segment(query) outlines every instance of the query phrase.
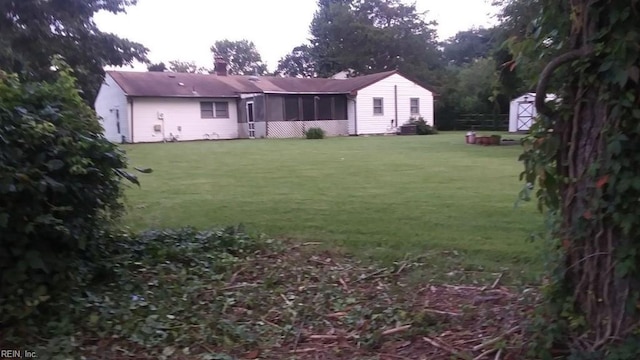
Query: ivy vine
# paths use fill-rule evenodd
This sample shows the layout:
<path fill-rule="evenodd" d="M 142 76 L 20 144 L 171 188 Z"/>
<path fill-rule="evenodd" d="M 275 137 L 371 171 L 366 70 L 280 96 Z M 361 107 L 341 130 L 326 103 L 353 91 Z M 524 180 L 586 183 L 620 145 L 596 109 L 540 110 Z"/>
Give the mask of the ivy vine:
<path fill-rule="evenodd" d="M 521 52 L 550 54 L 554 56 L 540 75 L 536 92 L 536 107 L 540 115 L 529 136 L 523 140 L 524 151 L 521 157 L 525 167 L 522 178 L 537 186 L 536 195 L 540 209 L 547 215 L 554 262 L 549 270 L 546 314 L 557 326 L 551 337 L 539 333 L 539 348 L 547 347 L 546 358 L 556 355 L 555 350 L 564 350 L 567 357 L 574 359 L 640 359 L 640 173 L 640 42 L 639 1 L 633 1 L 541 0 L 544 9 L 536 30 L 537 42 L 521 42 Z M 552 78 L 560 79 L 561 85 L 553 91 L 560 97 L 556 102 L 545 102 Z"/>

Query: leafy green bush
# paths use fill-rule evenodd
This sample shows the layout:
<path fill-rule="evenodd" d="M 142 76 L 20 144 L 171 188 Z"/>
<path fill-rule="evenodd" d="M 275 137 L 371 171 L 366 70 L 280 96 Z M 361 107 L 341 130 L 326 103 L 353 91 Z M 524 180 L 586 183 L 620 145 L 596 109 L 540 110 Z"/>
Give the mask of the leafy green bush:
<path fill-rule="evenodd" d="M 94 111 L 83 102 L 76 88 L 75 79 L 64 63 L 58 62 L 53 65 L 59 69 L 54 80 L 46 83 L 21 82 L 18 77 L 0 71 L 0 325 L 29 316 L 54 295 L 53 291 L 62 290 L 81 276 L 81 262 L 91 263 L 92 257 L 96 255 L 101 245 L 99 238 L 109 223 L 119 215 L 123 176 L 137 182 L 134 176 L 123 171 L 127 164 L 124 154 L 102 136 L 102 130 Z"/>
<path fill-rule="evenodd" d="M 308 129 L 305 133 L 305 135 L 307 139 L 323 139 L 325 136 L 325 131 L 322 129 L 318 127 L 313 127 Z"/>
<path fill-rule="evenodd" d="M 75 358 L 81 350 L 72 344 L 91 338 L 111 338 L 112 336 L 146 346 L 178 345 L 187 346 L 205 341 L 209 343 L 246 338 L 240 326 L 223 321 L 225 313 L 238 299 L 227 282 L 232 274 L 239 271 L 238 266 L 264 252 L 285 250 L 278 241 L 246 234 L 242 226 L 201 230 L 189 228 L 150 230 L 138 234 L 111 232 L 103 248 L 103 271 L 80 288 L 72 289 L 66 299 L 55 298 L 49 302 L 50 316 L 42 317 L 28 326 L 14 326 L 3 334 L 8 343 L 18 345 L 27 342 L 36 348 L 40 357 L 53 358 L 56 354 L 62 358 Z M 183 329 L 207 329 L 201 333 Z M 37 339 L 51 339 L 44 343 Z M 237 291 L 243 292 L 240 285 Z M 227 288 L 226 292 L 217 290 Z"/>
<path fill-rule="evenodd" d="M 437 134 L 437 130 L 432 126 L 426 123 L 426 122 L 423 117 L 415 118 L 411 117 L 407 123 L 408 124 L 412 125 L 416 125 L 417 129 L 417 134 L 420 135 L 432 135 Z"/>

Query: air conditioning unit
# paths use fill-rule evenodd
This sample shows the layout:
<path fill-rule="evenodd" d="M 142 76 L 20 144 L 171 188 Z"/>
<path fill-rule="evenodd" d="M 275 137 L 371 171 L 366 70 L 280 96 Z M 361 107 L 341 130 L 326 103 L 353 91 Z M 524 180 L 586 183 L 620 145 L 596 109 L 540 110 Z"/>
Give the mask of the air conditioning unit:
<path fill-rule="evenodd" d="M 162 112 L 158 112 L 157 114 L 157 118 L 160 120 L 164 120 L 164 113 Z"/>

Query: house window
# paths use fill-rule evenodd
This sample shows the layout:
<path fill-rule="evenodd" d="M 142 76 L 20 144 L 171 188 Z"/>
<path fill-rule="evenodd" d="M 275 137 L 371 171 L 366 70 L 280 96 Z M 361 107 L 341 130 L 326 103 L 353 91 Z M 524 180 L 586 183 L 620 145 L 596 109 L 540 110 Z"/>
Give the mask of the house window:
<path fill-rule="evenodd" d="M 292 121 L 335 120 L 347 120 L 347 103 L 346 96 L 342 95 L 326 95 L 288 95 L 284 97 L 284 108 L 285 120 Z"/>
<path fill-rule="evenodd" d="M 334 119 L 337 120 L 346 120 L 348 116 L 347 115 L 347 100 L 345 96 L 336 96 L 334 99 Z"/>
<path fill-rule="evenodd" d="M 296 121 L 300 120 L 298 97 L 296 96 L 286 96 L 284 101 L 285 105 L 285 120 L 290 121 Z"/>
<path fill-rule="evenodd" d="M 411 98 L 410 101 L 410 111 L 411 115 L 419 115 L 420 113 L 420 111 L 419 98 Z"/>
<path fill-rule="evenodd" d="M 333 112 L 333 97 L 329 96 L 320 96 L 316 104 L 317 108 L 317 114 L 318 112 L 317 118 L 320 120 L 329 120 L 334 119 Z"/>
<path fill-rule="evenodd" d="M 200 102 L 201 118 L 205 119 L 210 118 L 229 118 L 228 102 Z"/>
<path fill-rule="evenodd" d="M 306 95 L 301 97 L 302 99 L 302 112 L 303 116 L 302 120 L 306 121 L 310 121 L 317 120 L 316 115 L 316 98 L 312 95 Z"/>
<path fill-rule="evenodd" d="M 215 117 L 218 118 L 229 118 L 228 102 L 215 102 Z"/>
<path fill-rule="evenodd" d="M 384 113 L 383 102 L 383 98 L 374 98 L 373 101 L 373 114 L 376 115 L 383 115 Z"/>

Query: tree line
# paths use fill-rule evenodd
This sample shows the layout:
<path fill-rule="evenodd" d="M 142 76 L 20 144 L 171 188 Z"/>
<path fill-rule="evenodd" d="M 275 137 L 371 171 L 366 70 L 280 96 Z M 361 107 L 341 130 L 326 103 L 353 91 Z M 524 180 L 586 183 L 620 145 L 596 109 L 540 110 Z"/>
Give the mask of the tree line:
<path fill-rule="evenodd" d="M 504 9 L 496 26 L 489 28 L 472 28 L 461 31 L 445 41 L 438 41 L 435 21 L 428 20 L 429 13 L 420 13 L 414 4 L 408 4 L 401 0 L 318 0 L 317 9 L 309 28 L 311 37 L 307 43 L 297 45 L 291 51 L 280 58 L 274 71 L 269 72 L 253 42 L 245 39 L 237 41 L 227 39 L 216 41 L 211 48 L 212 55 L 224 58 L 229 65 L 229 74 L 242 75 L 250 74 L 305 78 L 327 77 L 346 70 L 350 77 L 395 69 L 426 86 L 437 94 L 436 110 L 439 128 L 451 128 L 456 118 L 462 114 L 503 114 L 508 112 L 510 99 L 531 90 L 532 84 L 522 80 L 528 78 L 508 65 L 513 59 L 508 44 L 508 39 L 524 29 L 535 14 L 531 12 L 525 16 L 520 12 L 524 9 L 531 10 L 523 1 L 496 3 Z M 166 63 L 149 64 L 148 70 L 196 73 L 212 73 L 211 69 L 199 67 L 192 61 L 173 60 Z"/>
<path fill-rule="evenodd" d="M 442 42 L 438 41 L 435 21 L 428 20 L 429 13 L 420 13 L 416 7 L 401 0 L 318 0 L 317 9 L 309 27 L 310 35 L 308 43 L 298 45 L 280 59 L 275 70 L 270 74 L 254 43 L 246 39 L 235 41 L 223 38 L 211 46 L 212 55 L 224 57 L 230 74 L 250 74 L 301 77 L 326 77 L 345 70 L 352 76 L 396 69 L 408 77 L 425 85 L 437 94 L 437 113 L 441 127 L 447 127 L 446 121 L 464 113 L 506 113 L 510 97 L 531 89 L 520 75 L 499 76 L 512 55 L 504 44 L 511 34 L 526 26 L 528 19 L 519 14 L 520 8 L 508 9 L 513 14 L 503 16 L 494 28 L 465 30 Z M 105 66 L 123 66 L 138 62 L 147 63 L 149 71 L 165 71 L 199 73 L 212 72 L 209 68 L 198 66 L 195 62 L 178 59 L 162 63 L 152 63 L 148 57 L 148 50 L 144 45 L 100 31 L 92 17 L 98 10 L 119 13 L 136 4 L 136 0 L 93 0 L 71 3 L 24 0 L 19 2 L 1 2 L 0 8 L 5 16 L 0 17 L 0 67 L 32 79 L 44 79 L 51 76 L 50 59 L 55 55 L 61 55 L 74 71 L 86 101 L 92 104 L 102 81 Z M 520 0 L 512 3 L 523 4 L 528 1 Z"/>

